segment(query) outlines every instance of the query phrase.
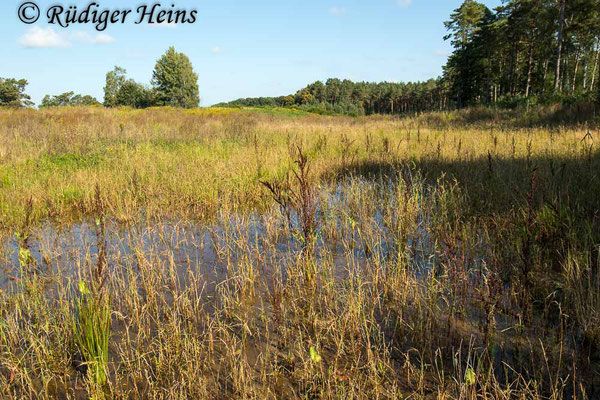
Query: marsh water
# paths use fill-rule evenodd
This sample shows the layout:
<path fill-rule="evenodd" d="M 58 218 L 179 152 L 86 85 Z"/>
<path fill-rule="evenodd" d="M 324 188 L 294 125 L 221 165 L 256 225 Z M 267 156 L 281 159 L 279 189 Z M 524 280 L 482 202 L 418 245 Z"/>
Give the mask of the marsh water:
<path fill-rule="evenodd" d="M 274 207 L 266 212 L 221 212 L 209 221 L 141 218 L 127 223 L 108 218 L 102 221 L 103 229 L 99 229 L 98 220 L 84 220 L 68 224 L 46 221 L 30 228 L 25 241 L 18 231 L 3 239 L 0 245 L 0 288 L 7 290 L 17 287 L 23 273 L 34 273 L 71 281 L 79 279 L 97 263 L 100 248 L 104 253 L 110 273 L 126 275 L 140 270 L 143 264 L 169 272 L 175 271 L 180 284 L 186 285 L 186 278 L 191 273 L 201 278 L 210 287 L 224 280 L 243 263 L 249 263 L 267 277 L 278 271 L 285 279 L 286 267 L 300 256 L 303 250 L 297 214 L 293 213 L 287 218 L 280 208 Z M 370 181 L 360 180 L 350 185 L 340 184 L 320 192 L 315 245 L 316 265 L 326 263 L 333 267 L 336 278 L 343 279 L 351 270 L 375 263 L 380 266 L 396 261 L 400 249 L 406 255 L 408 266 L 420 276 L 434 266 L 439 255 L 429 228 L 433 217 L 432 206 L 422 199 L 415 201 L 416 213 L 399 241 L 397 221 L 402 211 L 395 181 L 389 180 L 376 187 Z M 483 257 L 478 254 L 471 254 L 473 263 L 479 264 Z M 30 256 L 26 263 L 21 248 L 26 248 Z"/>
<path fill-rule="evenodd" d="M 24 273 L 33 273 L 61 279 L 76 281 L 97 264 L 99 252 L 104 243 L 107 263 L 110 273 L 123 274 L 139 271 L 142 263 L 149 263 L 155 268 L 163 269 L 167 273 L 173 268 L 181 282 L 185 284 L 187 274 L 192 273 L 203 278 L 206 284 L 210 286 L 227 279 L 228 274 L 235 272 L 240 263 L 249 262 L 265 273 L 271 274 L 280 268 L 285 279 L 285 267 L 302 254 L 302 243 L 297 233 L 283 226 L 286 222 L 282 219 L 278 220 L 274 228 L 266 215 L 250 214 L 249 216 L 231 217 L 207 224 L 196 222 L 171 220 L 149 221 L 142 223 L 127 224 L 112 220 L 105 221 L 104 238 L 99 234 L 95 221 L 83 221 L 66 225 L 58 225 L 48 222 L 32 229 L 25 243 L 15 235 L 3 239 L 0 253 L 0 289 L 9 290 L 14 289 Z M 390 235 L 384 233 L 385 229 L 381 225 L 376 228 L 383 230 L 378 243 L 368 250 L 357 231 L 338 239 L 320 237 L 316 244 L 316 263 L 333 263 L 336 277 L 342 279 L 347 276 L 349 269 L 368 265 L 370 259 L 391 260 L 397 247 Z M 424 270 L 432 266 L 435 253 L 427 229 L 419 229 L 408 239 L 414 269 Z M 26 247 L 32 258 L 24 264 L 20 251 Z M 346 228 L 339 225 L 340 232 Z"/>
<path fill-rule="evenodd" d="M 22 282 L 32 274 L 46 282 L 45 291 L 47 296 L 59 296 L 59 287 L 74 293 L 80 280 L 89 279 L 100 258 L 104 256 L 109 278 L 124 282 L 151 274 L 162 277 L 150 281 L 168 291 L 198 285 L 208 309 L 220 285 L 252 270 L 263 291 L 268 291 L 275 277 L 285 283 L 290 268 L 305 256 L 298 217 L 294 212 L 288 220 L 284 211 L 275 206 L 263 213 L 222 211 L 209 221 L 138 217 L 134 222 L 122 222 L 109 218 L 102 220 L 83 220 L 69 224 L 46 221 L 31 227 L 26 238 L 19 232 L 4 238 L 0 244 L 0 290 L 16 293 L 24 289 Z M 433 194 L 422 191 L 408 196 L 390 182 L 378 188 L 365 180 L 346 187 L 339 185 L 320 193 L 314 254 L 316 269 L 329 269 L 336 282 L 342 283 L 367 270 L 393 268 L 400 263 L 425 285 L 431 278 L 453 273 L 471 279 L 486 269 L 489 246 L 483 235 L 466 236 L 453 245 L 452 255 L 448 253 L 448 244 L 441 243 L 435 229 L 440 222 L 440 211 Z M 494 318 L 503 350 L 494 355 L 499 365 L 508 360 L 514 361 L 521 357 L 515 344 L 520 338 L 514 329 L 515 323 L 511 315 L 497 312 Z M 477 307 L 469 306 L 469 315 L 463 320 L 457 319 L 452 323 L 460 323 L 466 335 L 480 335 L 479 325 L 486 317 Z M 454 264 L 464 271 L 439 271 L 440 264 Z M 459 278 L 454 284 L 469 286 Z M 113 288 L 111 296 L 119 296 L 118 289 Z M 542 332 L 528 332 L 533 338 Z M 408 202 L 413 205 L 410 211 L 404 205 Z M 510 295 L 510 288 L 505 287 L 506 296 Z M 509 309 L 508 299 L 502 300 Z M 412 218 L 402 217 L 412 213 Z"/>

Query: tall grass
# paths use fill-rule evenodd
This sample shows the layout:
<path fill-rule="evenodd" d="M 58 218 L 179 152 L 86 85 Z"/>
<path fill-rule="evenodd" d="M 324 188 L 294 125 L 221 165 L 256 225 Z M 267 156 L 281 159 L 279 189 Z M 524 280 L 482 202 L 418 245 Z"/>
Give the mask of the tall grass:
<path fill-rule="evenodd" d="M 236 398 L 285 398 L 594 399 L 600 392 L 598 372 L 600 356 L 600 282 L 599 157 L 585 127 L 524 128 L 500 113 L 472 125 L 467 114 L 427 114 L 399 119 L 380 116 L 357 118 L 273 114 L 243 110 L 112 110 L 108 109 L 0 110 L 0 399 L 138 398 L 143 399 Z"/>
<path fill-rule="evenodd" d="M 110 336 L 111 309 L 109 294 L 104 290 L 107 277 L 106 264 L 106 240 L 105 213 L 100 188 L 97 184 L 95 190 L 95 228 L 97 255 L 97 260 L 92 275 L 93 279 L 88 287 L 84 279 L 78 282 L 78 293 L 75 298 L 74 303 L 73 336 L 81 356 L 83 357 L 83 362 L 77 363 L 79 368 L 87 370 L 92 384 L 101 396 L 103 385 L 107 383 L 108 361 L 108 348 Z"/>
<path fill-rule="evenodd" d="M 78 367 L 88 371 L 91 381 L 95 384 L 101 386 L 105 384 L 107 380 L 108 364 L 108 348 L 110 336 L 110 329 L 111 311 L 110 304 L 106 298 L 102 296 L 94 296 L 83 280 L 78 283 L 79 294 L 74 303 L 73 337 L 78 348 L 83 358 L 83 362 L 77 364 Z"/>

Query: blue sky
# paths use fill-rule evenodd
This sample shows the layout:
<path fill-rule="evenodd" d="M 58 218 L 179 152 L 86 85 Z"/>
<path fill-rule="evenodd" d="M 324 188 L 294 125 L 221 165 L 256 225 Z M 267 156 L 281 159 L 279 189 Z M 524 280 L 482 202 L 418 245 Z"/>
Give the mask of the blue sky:
<path fill-rule="evenodd" d="M 195 24 L 154 26 L 146 24 L 135 25 L 136 14 L 129 15 L 127 23 L 112 25 L 99 34 L 92 25 L 77 25 L 67 28 L 49 25 L 44 16 L 34 25 L 25 25 L 17 18 L 17 9 L 26 0 L 2 0 L 0 4 L 0 54 L 5 55 L 0 62 L 0 77 L 26 78 L 29 82 L 28 92 L 37 104 L 45 94 L 58 94 L 68 91 L 93 95 L 102 101 L 105 73 L 117 65 L 126 69 L 130 78 L 149 84 L 156 59 L 171 45 L 189 56 L 198 75 L 202 107 L 242 97 L 271 96 L 289 94 L 314 81 L 335 77 L 361 81 L 414 81 L 437 77 L 451 48 L 443 39 L 445 32 L 443 23 L 462 0 L 230 0 L 175 0 L 161 3 L 167 9 L 173 4 L 180 9 L 198 9 L 197 20 Z M 96 0 L 103 9 L 136 9 L 140 4 L 154 4 L 135 1 Z M 37 0 L 43 14 L 50 5 L 85 7 L 90 1 Z M 502 0 L 484 0 L 489 7 L 499 6 Z"/>

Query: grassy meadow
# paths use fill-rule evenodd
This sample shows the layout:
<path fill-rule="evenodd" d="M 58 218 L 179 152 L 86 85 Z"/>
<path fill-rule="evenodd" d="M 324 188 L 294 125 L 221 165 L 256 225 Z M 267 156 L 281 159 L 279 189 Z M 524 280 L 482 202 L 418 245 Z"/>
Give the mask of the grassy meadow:
<path fill-rule="evenodd" d="M 319 116 L 296 110 L 208 109 L 184 110 L 160 108 L 144 110 L 77 108 L 0 111 L 0 399 L 551 399 L 592 399 L 600 397 L 600 155 L 597 150 L 598 132 L 583 125 L 539 125 L 536 120 L 478 110 L 399 117 L 363 117 Z"/>

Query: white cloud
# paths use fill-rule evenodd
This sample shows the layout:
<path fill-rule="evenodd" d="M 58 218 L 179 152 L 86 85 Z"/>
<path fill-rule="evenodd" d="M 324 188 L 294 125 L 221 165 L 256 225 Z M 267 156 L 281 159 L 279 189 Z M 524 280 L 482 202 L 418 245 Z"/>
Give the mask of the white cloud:
<path fill-rule="evenodd" d="M 221 52 L 221 48 L 218 46 L 216 46 L 212 48 L 211 51 L 213 54 L 217 54 Z"/>
<path fill-rule="evenodd" d="M 47 48 L 68 47 L 72 45 L 64 36 L 56 32 L 53 28 L 49 27 L 45 29 L 38 27 L 32 27 L 19 39 L 19 43 L 24 47 L 29 48 Z"/>
<path fill-rule="evenodd" d="M 83 42 L 90 42 L 94 39 L 92 37 L 89 33 L 82 31 L 76 31 L 71 34 L 70 37 L 73 40 Z"/>
<path fill-rule="evenodd" d="M 337 16 L 341 16 L 346 14 L 346 9 L 343 7 L 334 6 L 329 9 L 330 14 Z"/>
<path fill-rule="evenodd" d="M 20 44 L 27 48 L 39 48 L 62 47 L 67 47 L 72 46 L 74 42 L 99 45 L 114 43 L 116 39 L 108 34 L 100 33 L 93 35 L 84 31 L 76 31 L 68 35 L 65 33 L 58 33 L 51 27 L 44 29 L 37 27 L 33 27 L 22 36 L 19 40 Z"/>
<path fill-rule="evenodd" d="M 397 0 L 397 4 L 401 7 L 405 7 L 409 6 L 412 2 L 412 0 Z"/>
<path fill-rule="evenodd" d="M 436 56 L 442 57 L 446 57 L 450 54 L 448 52 L 443 50 L 438 49 L 433 52 L 433 54 Z"/>
<path fill-rule="evenodd" d="M 70 39 L 74 41 L 91 44 L 108 44 L 113 43 L 117 40 L 115 38 L 107 34 L 103 33 L 99 33 L 95 35 L 92 35 L 87 32 L 83 31 L 76 31 L 69 36 Z"/>
<path fill-rule="evenodd" d="M 94 43 L 97 44 L 108 44 L 113 43 L 117 40 L 115 38 L 107 34 L 101 33 L 100 33 L 95 36 Z"/>

